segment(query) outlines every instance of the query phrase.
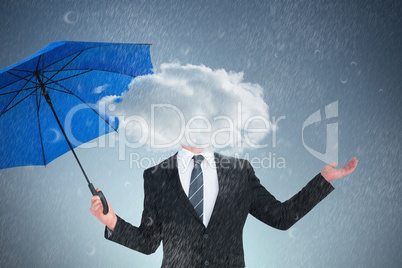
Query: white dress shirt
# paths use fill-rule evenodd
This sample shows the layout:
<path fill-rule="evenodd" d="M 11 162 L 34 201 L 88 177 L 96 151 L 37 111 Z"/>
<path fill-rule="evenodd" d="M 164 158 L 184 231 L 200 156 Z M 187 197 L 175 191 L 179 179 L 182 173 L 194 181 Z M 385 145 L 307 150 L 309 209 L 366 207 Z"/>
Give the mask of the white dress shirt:
<path fill-rule="evenodd" d="M 203 217 L 203 223 L 205 227 L 207 227 L 211 217 L 215 204 L 216 199 L 218 194 L 219 188 L 216 166 L 213 150 L 207 149 L 200 154 L 203 155 L 204 159 L 201 164 L 201 166 L 203 173 L 203 185 L 204 183 L 203 192 L 204 192 L 203 209 L 204 214 Z M 177 154 L 178 169 L 180 181 L 184 191 L 188 198 L 191 176 L 191 174 L 194 167 L 194 162 L 192 158 L 195 154 L 183 148 Z M 109 238 L 112 234 L 112 231 L 108 228 L 107 229 Z"/>
<path fill-rule="evenodd" d="M 204 183 L 203 192 L 204 192 L 203 209 L 204 214 L 203 219 L 203 224 L 207 227 L 211 217 L 215 204 L 216 199 L 218 194 L 219 188 L 216 166 L 213 151 L 209 149 L 202 151 L 201 155 L 205 158 L 204 159 L 201 164 L 201 166 L 203 173 L 203 185 Z M 183 148 L 177 153 L 178 170 L 181 183 L 183 189 L 187 196 L 188 196 L 190 184 L 191 174 L 194 166 L 194 162 L 192 158 L 195 154 Z"/>

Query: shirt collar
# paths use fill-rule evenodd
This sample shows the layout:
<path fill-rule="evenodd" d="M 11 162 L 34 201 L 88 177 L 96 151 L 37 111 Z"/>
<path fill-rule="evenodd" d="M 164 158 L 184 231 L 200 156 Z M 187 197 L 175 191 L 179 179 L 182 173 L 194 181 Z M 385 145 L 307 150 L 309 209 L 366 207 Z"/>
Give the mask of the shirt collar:
<path fill-rule="evenodd" d="M 190 162 L 195 154 L 183 148 L 182 147 L 180 151 L 179 151 L 177 156 L 179 161 L 186 167 L 189 166 Z M 204 160 L 202 164 L 203 165 L 205 165 L 205 159 L 208 164 L 209 167 L 215 167 L 215 165 L 214 152 L 212 148 L 206 148 L 201 154 L 203 157 L 204 155 Z"/>

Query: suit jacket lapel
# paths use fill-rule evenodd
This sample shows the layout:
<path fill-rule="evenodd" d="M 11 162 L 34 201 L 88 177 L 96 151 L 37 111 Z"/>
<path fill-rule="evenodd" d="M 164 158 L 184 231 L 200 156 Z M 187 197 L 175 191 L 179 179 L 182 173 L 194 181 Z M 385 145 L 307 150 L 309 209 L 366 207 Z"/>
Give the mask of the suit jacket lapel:
<path fill-rule="evenodd" d="M 212 226 L 219 216 L 221 212 L 222 208 L 224 204 L 223 199 L 225 187 L 224 187 L 226 176 L 226 172 L 227 166 L 220 160 L 222 160 L 222 156 L 218 153 L 214 153 L 214 155 L 216 166 L 218 180 L 219 188 L 218 194 L 214 207 L 210 220 L 208 224 L 208 228 Z"/>
<path fill-rule="evenodd" d="M 195 217 L 202 225 L 203 223 L 199 218 L 196 212 L 188 198 L 181 184 L 179 174 L 177 160 L 177 152 L 171 159 L 172 162 L 168 165 L 173 168 L 169 168 L 170 174 L 169 176 L 172 183 L 174 191 L 174 195 L 179 199 L 184 206 L 194 218 Z M 217 153 L 214 153 L 215 162 L 216 166 L 219 188 L 218 194 L 210 220 L 207 226 L 211 226 L 211 223 L 218 218 L 223 205 L 224 186 L 226 178 L 226 170 L 229 167 L 222 162 L 222 156 Z"/>
<path fill-rule="evenodd" d="M 173 186 L 174 197 L 177 197 L 184 206 L 187 211 L 193 216 L 202 224 L 204 223 L 199 219 L 199 218 L 194 208 L 184 190 L 181 184 L 179 174 L 177 160 L 177 152 L 171 159 L 173 168 L 170 169 L 170 175 L 169 175 L 171 182 Z"/>

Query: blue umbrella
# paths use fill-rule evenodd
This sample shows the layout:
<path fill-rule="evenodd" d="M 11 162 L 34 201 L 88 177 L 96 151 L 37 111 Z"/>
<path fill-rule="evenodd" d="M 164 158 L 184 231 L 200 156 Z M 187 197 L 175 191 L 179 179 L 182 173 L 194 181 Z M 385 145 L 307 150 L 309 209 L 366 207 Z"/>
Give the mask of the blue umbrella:
<path fill-rule="evenodd" d="M 92 194 L 100 196 L 104 209 L 104 215 L 108 212 L 107 202 L 101 191 L 97 192 L 87 176 L 73 148 L 117 129 L 118 121 L 108 118 L 107 113 L 101 109 L 100 100 L 106 96 L 119 95 L 126 89 L 131 80 L 135 77 L 152 73 L 152 66 L 148 44 L 129 44 L 61 41 L 51 44 L 27 58 L 0 71 L 0 169 L 22 166 L 35 165 L 46 165 L 63 154 L 71 150 L 83 173 Z"/>

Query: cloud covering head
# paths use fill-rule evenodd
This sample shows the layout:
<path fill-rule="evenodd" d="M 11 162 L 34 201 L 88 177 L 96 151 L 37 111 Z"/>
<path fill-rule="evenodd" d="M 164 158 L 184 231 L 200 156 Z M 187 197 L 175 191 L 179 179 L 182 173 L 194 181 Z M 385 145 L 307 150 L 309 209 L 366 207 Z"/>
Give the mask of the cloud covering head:
<path fill-rule="evenodd" d="M 128 145 L 137 148 L 146 144 L 152 149 L 171 149 L 183 146 L 189 146 L 199 148 L 213 147 L 220 150 L 241 151 L 245 148 L 257 147 L 270 130 L 271 125 L 268 119 L 268 107 L 263 98 L 263 90 L 260 85 L 244 82 L 243 73 L 228 72 L 223 69 L 214 70 L 202 65 L 181 65 L 177 63 L 164 64 L 151 75 L 137 77 L 128 85 L 129 89 L 120 96 L 109 96 L 103 99 L 112 114 L 119 118 L 119 133 L 123 133 L 124 138 Z M 122 135 L 118 134 L 121 140 Z"/>

